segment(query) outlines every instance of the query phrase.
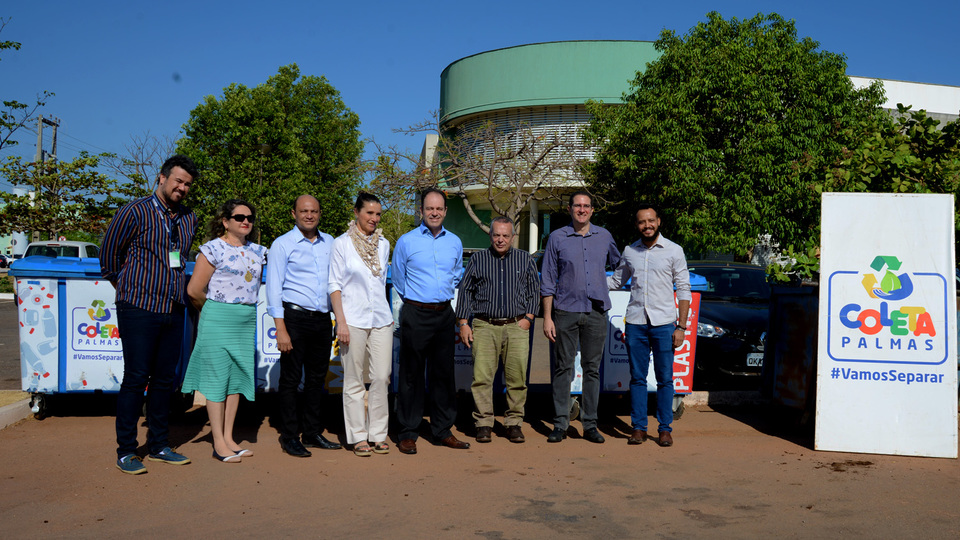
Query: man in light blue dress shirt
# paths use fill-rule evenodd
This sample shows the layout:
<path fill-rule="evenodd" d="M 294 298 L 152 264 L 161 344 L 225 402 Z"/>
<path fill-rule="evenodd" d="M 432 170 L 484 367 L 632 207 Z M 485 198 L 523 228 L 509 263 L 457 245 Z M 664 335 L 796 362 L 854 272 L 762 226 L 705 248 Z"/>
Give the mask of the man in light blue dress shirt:
<path fill-rule="evenodd" d="M 296 199 L 293 210 L 296 226 L 273 242 L 269 252 L 267 270 L 267 312 L 275 319 L 277 348 L 281 351 L 278 393 L 280 404 L 280 443 L 284 452 L 297 457 L 307 457 L 311 455 L 306 446 L 325 449 L 340 449 L 340 444 L 328 440 L 322 436 L 321 414 L 324 385 L 329 365 L 332 340 L 332 327 L 328 289 L 329 263 L 333 237 L 318 230 L 319 206 L 317 199 L 309 195 L 302 195 Z M 297 390 L 302 377 L 304 382 L 303 408 L 298 407 Z"/>
<path fill-rule="evenodd" d="M 393 286 L 403 301 L 400 317 L 401 340 L 397 405 L 397 418 L 400 425 L 398 449 L 403 454 L 417 454 L 416 442 L 423 417 L 425 394 L 425 370 L 429 384 L 429 392 L 432 405 L 431 430 L 435 442 L 451 448 L 468 449 L 470 444 L 459 440 L 450 432 L 456 417 L 456 392 L 454 376 L 454 345 L 456 321 L 451 302 L 462 273 L 462 244 L 459 238 L 442 226 L 447 211 L 446 198 L 441 191 L 431 188 L 424 191 L 421 198 L 422 224 L 399 239 L 394 250 L 391 275 Z"/>

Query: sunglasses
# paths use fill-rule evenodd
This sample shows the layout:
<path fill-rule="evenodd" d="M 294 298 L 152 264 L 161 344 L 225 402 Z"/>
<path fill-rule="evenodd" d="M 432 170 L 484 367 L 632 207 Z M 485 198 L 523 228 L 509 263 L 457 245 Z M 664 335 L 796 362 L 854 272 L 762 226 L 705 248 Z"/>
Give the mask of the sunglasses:
<path fill-rule="evenodd" d="M 255 216 L 251 215 L 237 214 L 232 214 L 230 218 L 240 223 L 247 221 L 252 224 L 255 222 Z"/>

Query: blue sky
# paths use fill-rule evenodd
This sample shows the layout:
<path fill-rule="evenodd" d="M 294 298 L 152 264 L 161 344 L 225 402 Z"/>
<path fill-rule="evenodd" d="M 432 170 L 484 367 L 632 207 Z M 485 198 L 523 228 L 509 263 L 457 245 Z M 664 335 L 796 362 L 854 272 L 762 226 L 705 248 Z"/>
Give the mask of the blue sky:
<path fill-rule="evenodd" d="M 726 18 L 776 12 L 797 22 L 798 34 L 819 41 L 823 50 L 846 54 L 851 75 L 960 86 L 957 52 L 960 48 L 960 34 L 950 30 L 960 18 L 960 2 L 919 0 L 907 3 L 888 1 L 651 1 L 542 2 L 525 0 L 474 2 L 398 1 L 331 2 L 167 1 L 5 1 L 0 17 L 10 19 L 0 38 L 23 43 L 20 51 L 5 51 L 0 58 L 0 99 L 27 101 L 45 89 L 56 93 L 42 112 L 61 118 L 59 158 L 70 159 L 81 149 L 122 153 L 132 135 L 178 136 L 191 111 L 206 95 L 218 95 L 231 83 L 259 85 L 285 64 L 297 63 L 303 74 L 325 75 L 340 92 L 346 104 L 361 117 L 363 136 L 418 151 L 422 141 L 390 132 L 425 119 L 438 106 L 440 73 L 451 61 L 487 50 L 546 41 L 604 39 L 654 41 L 664 27 L 683 34 L 714 9 Z M 35 156 L 36 134 L 25 130 L 18 134 L 19 147 L 0 150 L 0 159 L 10 155 Z M 0 188 L 10 189 L 1 178 Z"/>

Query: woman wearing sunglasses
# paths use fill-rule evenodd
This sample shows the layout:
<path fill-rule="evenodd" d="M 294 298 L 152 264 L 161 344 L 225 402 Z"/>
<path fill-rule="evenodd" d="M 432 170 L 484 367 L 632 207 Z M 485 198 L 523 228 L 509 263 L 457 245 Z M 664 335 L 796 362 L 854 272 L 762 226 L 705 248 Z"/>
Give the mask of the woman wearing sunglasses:
<path fill-rule="evenodd" d="M 233 426 L 241 393 L 249 402 L 254 400 L 256 308 L 263 266 L 268 249 L 248 240 L 255 227 L 255 210 L 251 204 L 239 199 L 232 199 L 223 204 L 210 226 L 212 240 L 202 245 L 187 290 L 188 295 L 200 314 L 197 338 L 183 382 L 182 392 L 198 391 L 204 394 L 213 438 L 213 457 L 225 463 L 239 463 L 243 457 L 251 457 L 253 452 L 238 445 L 233 436 Z"/>
<path fill-rule="evenodd" d="M 329 287 L 331 304 L 336 318 L 336 332 L 343 368 L 343 401 L 344 419 L 347 441 L 357 456 L 366 457 L 373 453 L 384 454 L 390 452 L 387 441 L 388 415 L 387 394 L 391 371 L 393 339 L 393 316 L 386 297 L 385 288 L 390 245 L 378 225 L 381 219 L 381 202 L 372 194 L 360 192 L 354 208 L 355 220 L 350 222 L 348 231 L 334 240 L 330 258 Z M 364 403 L 365 380 L 370 381 L 367 403 Z"/>

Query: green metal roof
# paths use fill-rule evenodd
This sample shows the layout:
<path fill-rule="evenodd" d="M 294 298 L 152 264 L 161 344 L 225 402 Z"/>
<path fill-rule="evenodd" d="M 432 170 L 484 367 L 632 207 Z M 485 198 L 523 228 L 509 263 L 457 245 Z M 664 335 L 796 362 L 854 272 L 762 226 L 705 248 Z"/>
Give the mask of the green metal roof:
<path fill-rule="evenodd" d="M 580 104 L 589 99 L 600 100 L 606 103 L 620 103 L 623 93 L 627 91 L 638 70 L 645 70 L 646 64 L 660 57 L 652 42 L 630 41 L 566 41 L 524 45 L 485 52 L 463 58 L 448 65 L 441 74 L 440 121 L 444 124 L 459 117 L 493 110 L 534 106 Z"/>

